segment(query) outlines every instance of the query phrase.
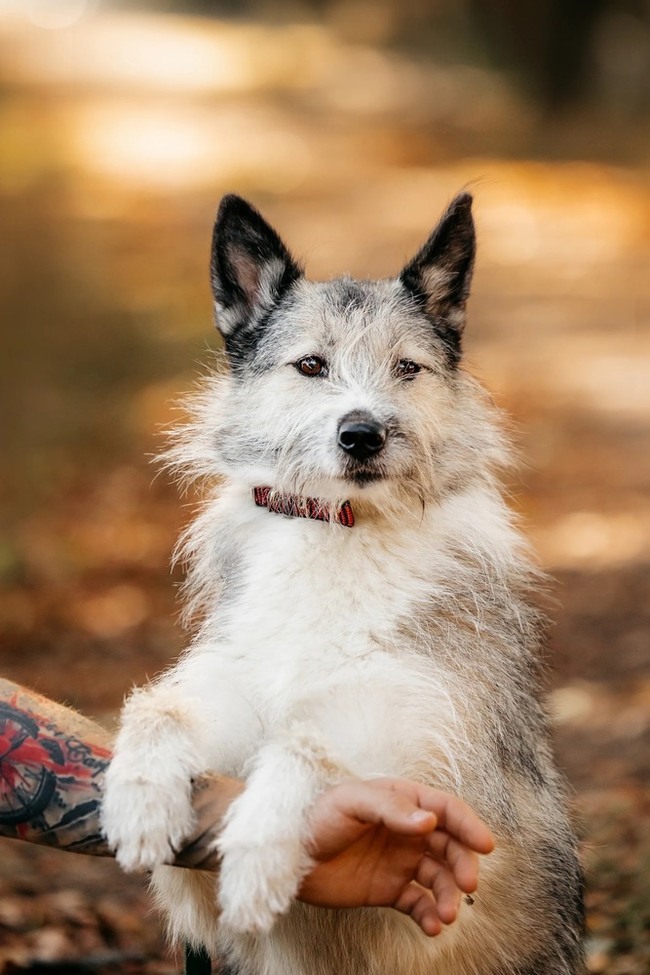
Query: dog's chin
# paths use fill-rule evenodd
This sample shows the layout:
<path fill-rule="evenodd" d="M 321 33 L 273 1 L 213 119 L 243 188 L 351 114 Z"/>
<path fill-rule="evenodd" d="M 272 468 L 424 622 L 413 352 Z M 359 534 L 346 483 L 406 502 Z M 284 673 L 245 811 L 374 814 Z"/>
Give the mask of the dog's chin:
<path fill-rule="evenodd" d="M 386 470 L 374 464 L 357 464 L 346 468 L 337 479 L 337 485 L 336 489 L 339 496 L 346 496 L 349 500 L 360 499 L 366 499 L 370 501 L 379 496 L 380 497 L 390 490 L 392 479 Z"/>
<path fill-rule="evenodd" d="M 362 490 L 368 488 L 373 485 L 383 482 L 386 478 L 384 473 L 373 470 L 357 470 L 345 474 L 342 479 L 344 483 L 348 484 Z"/>
<path fill-rule="evenodd" d="M 351 459 L 342 466 L 340 477 L 341 482 L 351 487 L 362 491 L 383 483 L 390 479 L 388 465 L 383 463 L 377 458 L 364 461 L 355 461 Z"/>
<path fill-rule="evenodd" d="M 282 493 L 314 498 L 327 503 L 338 504 L 344 500 L 363 499 L 371 501 L 377 496 L 383 497 L 395 485 L 396 473 L 386 469 L 384 465 L 370 462 L 340 465 L 331 469 L 313 470 L 304 476 L 298 479 L 277 470 L 264 472 L 259 471 L 256 480 L 251 479 L 250 471 L 246 480 L 253 486 L 267 484 Z"/>
<path fill-rule="evenodd" d="M 320 476 L 316 474 L 296 484 L 293 480 L 276 477 L 268 481 L 278 490 L 286 493 L 315 498 L 327 503 L 338 504 L 343 500 L 369 496 L 376 490 L 385 489 L 390 480 L 384 472 L 364 468 L 337 473 L 332 472 L 327 474 L 323 472 Z"/>

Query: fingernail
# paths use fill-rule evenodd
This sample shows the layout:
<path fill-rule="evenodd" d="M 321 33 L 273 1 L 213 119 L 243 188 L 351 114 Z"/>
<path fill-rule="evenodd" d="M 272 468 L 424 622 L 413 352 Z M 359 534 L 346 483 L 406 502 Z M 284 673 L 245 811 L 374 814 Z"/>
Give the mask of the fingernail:
<path fill-rule="evenodd" d="M 425 810 L 418 809 L 410 814 L 408 818 L 412 822 L 417 824 L 426 822 L 430 822 L 435 819 L 434 814 Z"/>

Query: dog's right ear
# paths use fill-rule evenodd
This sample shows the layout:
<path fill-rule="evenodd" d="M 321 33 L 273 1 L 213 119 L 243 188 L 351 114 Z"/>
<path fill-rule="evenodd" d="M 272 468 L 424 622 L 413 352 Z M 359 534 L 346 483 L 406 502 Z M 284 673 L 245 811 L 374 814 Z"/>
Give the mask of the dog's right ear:
<path fill-rule="evenodd" d="M 229 345 L 237 332 L 251 328 L 279 299 L 292 283 L 301 276 L 302 270 L 296 263 L 278 235 L 255 208 L 239 196 L 231 194 L 224 197 L 220 205 L 213 232 L 211 259 L 211 282 L 215 305 L 217 326 Z"/>

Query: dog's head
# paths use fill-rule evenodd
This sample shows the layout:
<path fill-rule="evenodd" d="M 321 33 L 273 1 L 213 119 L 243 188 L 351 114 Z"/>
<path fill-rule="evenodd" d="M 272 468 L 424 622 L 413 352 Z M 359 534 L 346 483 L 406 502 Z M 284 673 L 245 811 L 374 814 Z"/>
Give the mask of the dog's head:
<path fill-rule="evenodd" d="M 469 194 L 457 195 L 422 248 L 394 280 L 360 281 L 343 278 L 324 283 L 308 281 L 275 231 L 252 206 L 237 196 L 227 196 L 220 206 L 214 230 L 211 273 L 218 328 L 222 334 L 231 369 L 213 438 L 221 470 L 251 486 L 269 484 L 280 490 L 312 495 L 331 501 L 362 495 L 371 499 L 411 491 L 422 499 L 438 496 L 476 469 L 478 453 L 485 468 L 485 443 L 477 447 L 485 413 L 475 394 L 467 398 L 468 380 L 459 369 L 462 332 L 475 252 L 475 234 Z"/>

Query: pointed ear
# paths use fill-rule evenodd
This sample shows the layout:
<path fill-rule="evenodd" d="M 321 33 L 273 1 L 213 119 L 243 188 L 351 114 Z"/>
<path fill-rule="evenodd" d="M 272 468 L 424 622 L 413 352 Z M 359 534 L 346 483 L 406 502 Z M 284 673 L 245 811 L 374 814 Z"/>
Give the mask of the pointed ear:
<path fill-rule="evenodd" d="M 211 281 L 216 311 L 217 326 L 227 340 L 242 328 L 253 327 L 256 321 L 275 304 L 284 292 L 302 273 L 278 235 L 254 207 L 238 196 L 231 194 L 224 197 L 220 205 L 213 232 L 211 259 Z"/>
<path fill-rule="evenodd" d="M 440 323 L 448 334 L 442 336 L 447 340 L 455 338 L 457 347 L 464 324 L 464 310 L 469 291 L 475 255 L 475 230 L 471 211 L 472 197 L 467 193 L 462 193 L 455 198 L 422 248 L 400 274 L 400 279 L 405 288 L 417 299 L 436 324 Z"/>

